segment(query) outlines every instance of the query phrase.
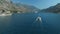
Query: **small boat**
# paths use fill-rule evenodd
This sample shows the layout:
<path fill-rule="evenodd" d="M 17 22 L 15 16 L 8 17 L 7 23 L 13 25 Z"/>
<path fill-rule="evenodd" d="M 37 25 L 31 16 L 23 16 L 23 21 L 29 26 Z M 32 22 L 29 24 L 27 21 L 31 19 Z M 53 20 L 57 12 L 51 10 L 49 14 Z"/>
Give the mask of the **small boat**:
<path fill-rule="evenodd" d="M 40 16 L 39 15 L 36 19 L 36 21 L 38 21 L 42 23 L 42 20 Z"/>
<path fill-rule="evenodd" d="M 33 23 L 42 23 L 42 19 L 41 16 L 38 16 Z"/>

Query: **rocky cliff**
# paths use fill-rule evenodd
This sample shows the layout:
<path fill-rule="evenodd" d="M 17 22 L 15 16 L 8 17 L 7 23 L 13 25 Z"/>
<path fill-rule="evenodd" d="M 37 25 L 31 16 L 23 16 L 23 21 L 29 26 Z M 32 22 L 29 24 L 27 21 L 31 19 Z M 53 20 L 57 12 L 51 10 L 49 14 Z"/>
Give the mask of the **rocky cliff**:
<path fill-rule="evenodd" d="M 0 0 L 0 10 L 7 10 L 12 12 L 16 12 L 14 11 L 18 12 L 18 11 L 22 13 L 31 13 L 29 12 L 34 13 L 35 11 L 39 12 L 41 10 L 35 7 L 36 6 L 29 5 L 18 3 L 14 3 L 10 0 Z"/>

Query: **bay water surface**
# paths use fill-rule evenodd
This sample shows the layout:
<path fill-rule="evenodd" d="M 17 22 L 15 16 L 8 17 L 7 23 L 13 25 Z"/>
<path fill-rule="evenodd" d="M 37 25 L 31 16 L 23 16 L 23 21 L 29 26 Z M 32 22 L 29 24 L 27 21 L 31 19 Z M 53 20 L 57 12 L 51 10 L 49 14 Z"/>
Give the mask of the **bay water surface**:
<path fill-rule="evenodd" d="M 38 14 L 31 13 L 27 14 L 14 14 L 11 16 L 0 16 L 0 34 L 60 34 L 60 14 L 48 13 L 40 13 Z M 42 23 L 37 21 L 36 22 L 36 18 L 39 16 L 40 16 L 42 20 Z"/>

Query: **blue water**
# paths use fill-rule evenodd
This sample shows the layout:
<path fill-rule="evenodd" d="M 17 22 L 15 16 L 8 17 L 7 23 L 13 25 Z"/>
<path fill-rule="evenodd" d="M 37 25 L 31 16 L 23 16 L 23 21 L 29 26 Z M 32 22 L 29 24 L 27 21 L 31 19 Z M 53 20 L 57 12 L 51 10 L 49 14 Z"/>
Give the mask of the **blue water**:
<path fill-rule="evenodd" d="M 48 13 L 42 13 L 38 14 L 14 14 L 11 16 L 0 16 L 0 34 L 60 34 L 60 14 Z M 35 21 L 38 16 L 41 16 L 42 20 L 42 23 L 37 21 Z"/>

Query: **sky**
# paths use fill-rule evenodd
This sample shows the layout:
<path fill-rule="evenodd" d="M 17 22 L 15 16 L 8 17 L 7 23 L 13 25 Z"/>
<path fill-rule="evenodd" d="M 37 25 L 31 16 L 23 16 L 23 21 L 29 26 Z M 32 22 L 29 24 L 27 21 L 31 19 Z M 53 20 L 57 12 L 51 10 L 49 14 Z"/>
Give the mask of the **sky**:
<path fill-rule="evenodd" d="M 21 3 L 31 5 L 35 6 L 40 9 L 44 9 L 49 7 L 52 6 L 57 5 L 55 4 L 60 3 L 60 0 L 11 0 L 16 3 Z"/>

